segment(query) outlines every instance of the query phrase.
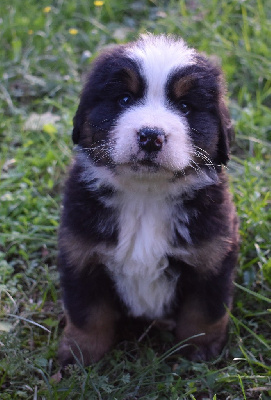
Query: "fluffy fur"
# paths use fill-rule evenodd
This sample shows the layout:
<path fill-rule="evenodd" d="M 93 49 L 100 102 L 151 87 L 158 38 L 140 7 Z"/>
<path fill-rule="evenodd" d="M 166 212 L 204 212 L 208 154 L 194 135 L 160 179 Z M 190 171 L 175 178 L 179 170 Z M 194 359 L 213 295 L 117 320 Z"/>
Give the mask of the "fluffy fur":
<path fill-rule="evenodd" d="M 77 146 L 75 158 L 66 184 L 62 221 L 59 234 L 59 267 L 67 324 L 60 344 L 59 357 L 63 365 L 74 361 L 74 357 L 82 357 L 85 365 L 97 361 L 115 342 L 119 331 L 127 321 L 156 321 L 157 326 L 167 319 L 178 340 L 189 339 L 190 346 L 185 351 L 190 359 L 208 359 L 219 354 L 225 342 L 228 319 L 226 308 L 231 308 L 233 271 L 236 263 L 238 246 L 237 219 L 222 166 L 228 162 L 230 141 L 233 133 L 228 112 L 224 102 L 224 85 L 220 70 L 180 39 L 164 36 L 144 35 L 136 42 L 106 50 L 97 58 L 87 79 L 74 120 L 73 141 Z M 190 338 L 200 333 L 205 335 Z"/>

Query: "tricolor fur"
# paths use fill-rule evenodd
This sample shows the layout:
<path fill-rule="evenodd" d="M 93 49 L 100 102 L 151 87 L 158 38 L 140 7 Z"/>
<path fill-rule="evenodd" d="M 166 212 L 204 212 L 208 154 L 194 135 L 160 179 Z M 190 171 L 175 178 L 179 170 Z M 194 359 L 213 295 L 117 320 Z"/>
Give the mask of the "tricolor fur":
<path fill-rule="evenodd" d="M 63 364 L 72 361 L 72 354 L 82 355 L 85 364 L 98 360 L 114 343 L 118 329 L 127 319 L 156 321 L 170 320 L 178 341 L 199 333 L 206 334 L 192 340 L 187 356 L 193 359 L 208 359 L 219 353 L 225 341 L 228 317 L 226 307 L 230 308 L 232 300 L 232 280 L 238 249 L 237 219 L 222 166 L 228 162 L 230 141 L 233 133 L 227 109 L 224 102 L 224 85 L 220 70 L 180 39 L 164 36 L 143 35 L 137 42 L 111 48 L 100 55 L 95 62 L 86 82 L 74 121 L 73 139 L 77 147 L 76 154 L 66 186 L 62 219 L 59 236 L 59 265 L 67 323 L 59 352 Z"/>

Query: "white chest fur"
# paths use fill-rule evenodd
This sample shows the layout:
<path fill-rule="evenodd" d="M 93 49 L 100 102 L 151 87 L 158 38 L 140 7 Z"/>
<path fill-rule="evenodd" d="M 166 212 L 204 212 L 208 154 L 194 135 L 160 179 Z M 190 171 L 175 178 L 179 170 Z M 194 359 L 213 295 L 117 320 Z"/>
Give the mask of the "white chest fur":
<path fill-rule="evenodd" d="M 174 294 L 177 280 L 176 276 L 169 277 L 164 274 L 164 270 L 168 265 L 167 255 L 170 250 L 169 240 L 170 234 L 170 212 L 169 207 L 165 198 L 149 196 L 148 194 L 125 193 L 121 195 L 117 202 L 120 209 L 120 226 L 118 246 L 116 247 L 113 259 L 108 265 L 110 271 L 115 282 L 117 291 L 130 310 L 131 315 L 136 316 L 144 316 L 150 318 L 161 318 L 170 305 Z"/>

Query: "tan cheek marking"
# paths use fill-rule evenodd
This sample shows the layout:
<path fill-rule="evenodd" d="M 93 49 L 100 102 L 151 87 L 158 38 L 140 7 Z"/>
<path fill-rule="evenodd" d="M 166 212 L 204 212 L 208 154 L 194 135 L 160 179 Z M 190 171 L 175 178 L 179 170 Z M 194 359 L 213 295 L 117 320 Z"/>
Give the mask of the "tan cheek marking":
<path fill-rule="evenodd" d="M 104 355 L 113 345 L 115 341 L 115 327 L 118 315 L 112 307 L 108 304 L 105 303 L 89 310 L 89 315 L 88 320 L 84 327 L 80 328 L 76 327 L 71 321 L 68 315 L 66 315 L 67 322 L 59 347 L 58 356 L 61 364 L 64 366 L 75 361 L 74 356 L 85 366 L 97 361 L 101 359 Z"/>
<path fill-rule="evenodd" d="M 176 82 L 175 83 L 173 87 L 174 95 L 175 93 L 176 98 L 179 98 L 187 94 L 190 89 L 192 86 L 195 79 L 192 74 L 191 76 L 187 76 L 180 79 Z"/>

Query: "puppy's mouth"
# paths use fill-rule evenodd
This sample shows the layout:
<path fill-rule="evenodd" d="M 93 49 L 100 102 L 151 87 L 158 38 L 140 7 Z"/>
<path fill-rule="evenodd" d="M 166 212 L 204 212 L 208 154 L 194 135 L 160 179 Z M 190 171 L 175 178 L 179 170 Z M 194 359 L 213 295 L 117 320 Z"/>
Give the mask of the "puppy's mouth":
<path fill-rule="evenodd" d="M 151 156 L 140 159 L 135 156 L 132 156 L 129 164 L 132 170 L 135 171 L 139 171 L 156 172 L 161 169 L 163 169 L 161 165 L 155 159 L 155 157 L 151 157 Z"/>
<path fill-rule="evenodd" d="M 159 168 L 160 166 L 160 165 L 152 160 L 148 159 L 142 159 L 144 160 L 140 160 L 136 163 L 140 166 L 154 168 L 152 167 Z"/>

